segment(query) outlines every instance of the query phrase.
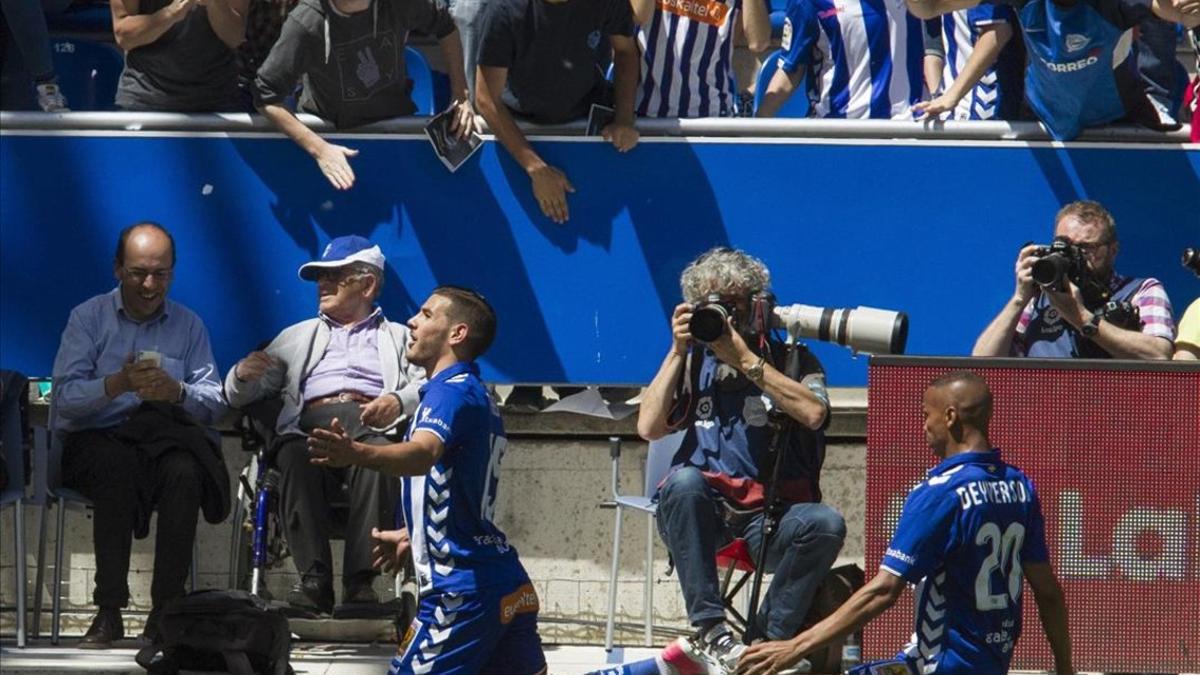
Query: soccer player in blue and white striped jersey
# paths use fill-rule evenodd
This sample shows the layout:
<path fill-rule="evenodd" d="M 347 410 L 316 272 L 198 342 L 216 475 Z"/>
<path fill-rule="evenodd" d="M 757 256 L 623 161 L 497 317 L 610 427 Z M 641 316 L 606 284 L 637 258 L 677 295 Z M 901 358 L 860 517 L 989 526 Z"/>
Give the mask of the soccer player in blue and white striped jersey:
<path fill-rule="evenodd" d="M 637 38 L 642 55 L 641 80 L 638 93 L 637 115 L 647 117 L 723 117 L 735 115 L 738 97 L 733 70 L 734 33 L 739 21 L 751 52 L 760 52 L 769 45 L 770 27 L 768 10 L 764 0 L 632 0 L 635 19 L 640 26 Z"/>
<path fill-rule="evenodd" d="M 810 117 L 912 120 L 912 105 L 920 99 L 923 40 L 919 22 L 907 12 L 902 0 L 789 0 L 783 35 L 783 56 L 760 105 L 758 117 L 772 117 L 794 92 L 809 70 Z"/>
<path fill-rule="evenodd" d="M 917 104 L 914 109 L 917 113 L 944 119 L 967 120 L 1016 119 L 1020 109 L 1024 56 L 1020 41 L 1011 39 L 1018 28 L 1014 9 L 1005 5 L 982 4 L 976 7 L 946 14 L 938 19 L 930 20 L 938 30 L 936 35 L 926 35 L 926 58 L 939 58 L 942 64 L 941 87 L 930 87 L 936 93 L 931 99 Z"/>

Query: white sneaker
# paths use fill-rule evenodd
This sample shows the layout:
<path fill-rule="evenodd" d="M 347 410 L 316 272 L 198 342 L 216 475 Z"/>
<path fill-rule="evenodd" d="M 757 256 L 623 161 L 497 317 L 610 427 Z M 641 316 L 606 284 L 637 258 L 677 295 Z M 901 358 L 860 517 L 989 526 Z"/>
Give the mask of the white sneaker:
<path fill-rule="evenodd" d="M 747 647 L 739 641 L 727 625 L 723 622 L 712 627 L 702 634 L 699 633 L 683 641 L 682 647 L 689 658 L 704 665 L 707 675 L 732 675 L 736 670 L 741 656 Z"/>
<path fill-rule="evenodd" d="M 36 86 L 39 107 L 46 112 L 69 112 L 66 100 L 57 84 L 53 82 L 48 82 Z"/>

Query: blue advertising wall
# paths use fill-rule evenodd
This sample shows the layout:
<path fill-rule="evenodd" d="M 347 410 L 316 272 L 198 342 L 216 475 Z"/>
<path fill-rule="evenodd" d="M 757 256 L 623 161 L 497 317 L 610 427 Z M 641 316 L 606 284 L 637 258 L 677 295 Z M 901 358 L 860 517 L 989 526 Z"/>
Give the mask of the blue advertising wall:
<path fill-rule="evenodd" d="M 909 354 L 962 355 L 1012 291 L 1014 254 L 1024 242 L 1050 240 L 1053 213 L 1065 201 L 1086 197 L 1103 201 L 1117 217 L 1121 239 L 1119 271 L 1163 279 L 1179 313 L 1200 293 L 1200 284 L 1177 263 L 1184 246 L 1200 246 L 1200 149 L 1190 146 L 741 139 L 647 138 L 627 156 L 594 139 L 558 137 L 536 143 L 546 160 L 564 169 L 578 190 L 570 199 L 571 222 L 559 227 L 540 215 L 523 172 L 492 142 L 455 175 L 445 170 L 418 136 L 348 136 L 339 141 L 362 151 L 352 162 L 359 182 L 350 192 L 333 191 L 306 155 L 284 138 L 262 133 L 7 132 L 0 136 L 0 366 L 46 376 L 70 307 L 113 286 L 112 250 L 118 229 L 138 219 L 158 220 L 174 232 L 180 256 L 172 295 L 205 318 L 222 370 L 286 325 L 314 314 L 315 287 L 298 279 L 295 270 L 338 234 L 359 233 L 380 243 L 390 263 L 381 304 L 392 319 L 407 318 L 436 284 L 451 283 L 478 288 L 494 302 L 500 317 L 500 336 L 485 360 L 485 375 L 494 381 L 632 383 L 649 381 L 668 345 L 668 316 L 679 299 L 678 275 L 690 258 L 715 245 L 739 246 L 761 257 L 771 269 L 780 302 L 840 306 L 866 305 L 907 311 L 911 319 Z M 816 346 L 835 386 L 865 385 L 866 364 L 838 346 Z"/>

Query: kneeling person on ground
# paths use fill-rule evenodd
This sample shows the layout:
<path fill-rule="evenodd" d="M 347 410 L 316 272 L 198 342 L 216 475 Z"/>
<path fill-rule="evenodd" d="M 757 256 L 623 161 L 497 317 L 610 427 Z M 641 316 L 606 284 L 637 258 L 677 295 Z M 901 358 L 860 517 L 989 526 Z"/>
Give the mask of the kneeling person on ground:
<path fill-rule="evenodd" d="M 393 546 L 396 558 L 410 545 L 419 585 L 419 607 L 408 642 L 392 663 L 390 673 L 504 673 L 508 675 L 532 675 L 545 672 L 545 660 L 537 630 L 538 599 L 516 552 L 493 522 L 500 464 L 507 443 L 498 410 L 483 384 L 474 360 L 487 350 L 495 333 L 496 315 L 483 297 L 466 289 L 447 286 L 437 288 L 408 324 L 412 330 L 408 358 L 428 371 L 430 381 L 421 388 L 421 400 L 402 444 L 372 445 L 352 441 L 338 420 L 313 432 L 309 445 L 314 464 L 330 466 L 360 465 L 403 477 L 400 505 L 408 531 L 376 533 L 378 551 Z"/>

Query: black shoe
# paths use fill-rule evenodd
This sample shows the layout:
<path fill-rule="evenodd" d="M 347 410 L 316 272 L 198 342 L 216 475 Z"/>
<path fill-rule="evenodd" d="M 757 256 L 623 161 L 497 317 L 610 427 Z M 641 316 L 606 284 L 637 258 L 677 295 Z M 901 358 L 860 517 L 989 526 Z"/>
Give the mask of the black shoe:
<path fill-rule="evenodd" d="M 123 639 L 124 632 L 120 608 L 101 608 L 98 612 L 87 632 L 77 646 L 81 649 L 110 649 L 114 641 Z"/>
<path fill-rule="evenodd" d="M 148 614 L 146 622 L 142 632 L 138 638 L 137 643 L 142 646 L 147 646 L 153 644 L 160 644 L 162 641 L 161 620 L 162 614 L 162 609 L 156 607 Z"/>
<path fill-rule="evenodd" d="M 331 581 L 318 579 L 309 577 L 296 584 L 287 594 L 286 599 L 287 603 L 294 609 L 320 614 L 331 614 L 334 603 L 334 595 Z"/>
<path fill-rule="evenodd" d="M 353 582 L 346 586 L 343 595 L 343 604 L 379 604 L 379 598 L 370 581 L 364 582 Z"/>

